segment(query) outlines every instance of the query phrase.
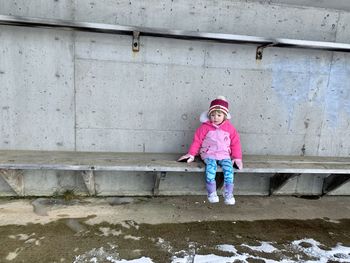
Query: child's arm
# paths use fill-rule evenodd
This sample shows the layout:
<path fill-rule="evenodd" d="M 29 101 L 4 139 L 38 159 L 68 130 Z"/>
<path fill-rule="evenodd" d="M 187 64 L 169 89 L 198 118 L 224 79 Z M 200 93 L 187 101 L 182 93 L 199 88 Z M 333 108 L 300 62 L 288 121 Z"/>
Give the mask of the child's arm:
<path fill-rule="evenodd" d="M 233 128 L 231 132 L 230 133 L 231 145 L 230 143 L 231 155 L 232 162 L 235 163 L 240 170 L 243 168 L 242 155 L 241 145 L 240 140 L 240 136 L 239 134 L 234 127 L 231 128 Z"/>
<path fill-rule="evenodd" d="M 187 160 L 188 164 L 189 163 L 194 161 L 194 157 L 198 154 L 199 150 L 207 132 L 208 132 L 202 124 L 196 131 L 194 135 L 194 138 L 187 154 L 180 157 L 178 160 L 179 161 Z"/>

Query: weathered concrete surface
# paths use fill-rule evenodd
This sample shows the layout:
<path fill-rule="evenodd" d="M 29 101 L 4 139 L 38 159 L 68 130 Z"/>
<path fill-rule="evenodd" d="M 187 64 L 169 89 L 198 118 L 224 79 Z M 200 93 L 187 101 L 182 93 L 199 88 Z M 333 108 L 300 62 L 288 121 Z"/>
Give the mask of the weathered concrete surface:
<path fill-rule="evenodd" d="M 24 28 L 15 28 L 1 25 L 0 37 L 1 41 L 0 79 L 1 83 L 0 96 L 1 113 L 0 148 L 5 149 L 43 149 L 52 150 L 56 149 L 67 150 L 74 150 L 75 146 L 74 121 L 74 68 L 72 34 L 60 31 L 39 30 Z"/>
<path fill-rule="evenodd" d="M 25 0 L 12 1 L 0 0 L 0 10 L 1 14 L 11 15 L 26 16 L 41 17 L 45 18 L 70 19 L 74 19 L 74 1 L 70 0 L 51 1 L 41 0 L 37 0 L 29 2 Z"/>
<path fill-rule="evenodd" d="M 91 195 L 84 182 L 82 175 L 77 172 L 58 171 L 46 170 L 39 170 L 37 171 L 23 171 L 24 188 L 23 193 L 24 196 L 48 196 L 61 194 L 67 191 L 72 191 L 77 195 L 87 196 Z M 94 185 L 97 196 L 153 196 L 153 191 L 155 179 L 155 173 L 139 172 L 102 172 L 94 172 Z M 159 196 L 206 195 L 204 174 L 192 173 L 175 173 L 169 172 L 165 178 L 162 178 L 159 188 Z M 304 174 L 290 180 L 272 195 L 318 196 L 322 194 L 323 181 L 326 175 L 318 174 Z M 270 195 L 270 179 L 274 174 L 247 174 L 235 174 L 235 194 L 242 196 L 252 195 L 265 196 Z M 0 177 L 0 196 L 18 196 L 3 178 Z M 350 187 L 350 181 L 337 188 L 326 195 L 349 195 Z"/>
<path fill-rule="evenodd" d="M 255 61 L 255 46 L 221 44 L 141 37 L 141 49 L 137 54 L 131 51 L 130 37 L 104 34 L 76 33 L 61 31 L 1 26 L 1 45 L 0 78 L 2 86 L 0 99 L 2 103 L 0 149 L 76 150 L 109 151 L 165 152 L 186 152 L 198 122 L 198 114 L 207 108 L 210 100 L 219 94 L 224 94 L 231 102 L 232 121 L 241 133 L 244 152 L 250 154 L 275 154 L 349 156 L 350 139 L 348 134 L 350 109 L 348 102 L 350 94 L 346 85 L 349 81 L 349 56 L 345 54 L 311 50 L 270 48 L 264 51 L 263 61 Z M 37 1 L 32 2 L 20 1 L 12 2 L 0 1 L 0 14 L 6 14 L 77 20 L 83 21 L 201 31 L 326 41 L 350 42 L 349 25 L 350 13 L 342 9 L 342 2 L 332 4 L 316 1 L 279 1 L 275 4 L 270 1 L 198 1 L 194 2 L 178 1 L 168 1 L 159 5 L 154 2 L 108 1 Z M 336 9 L 317 8 L 327 7 Z"/>
<path fill-rule="evenodd" d="M 154 152 L 186 152 L 199 121 L 199 114 L 207 108 L 210 100 L 222 93 L 229 99 L 233 125 L 240 131 L 244 154 L 350 156 L 350 88 L 350 54 L 298 49 L 266 48 L 261 62 L 255 60 L 256 47 L 252 45 L 237 45 L 144 37 L 140 39 L 140 52 L 132 53 L 130 36 L 0 26 L 0 149 Z M 81 21 L 224 33 L 350 43 L 350 12 L 342 6 L 346 2 L 304 1 L 247 1 L 239 0 L 165 1 L 161 5 L 156 1 L 68 1 L 0 1 L 0 14 L 65 19 Z M 49 194 L 74 185 L 78 192 L 86 192 L 84 184 L 72 177 L 43 172 L 37 176 L 27 173 L 25 184 L 35 190 L 44 180 Z M 252 177 L 237 178 L 243 194 L 265 193 L 269 178 Z M 309 186 L 311 194 L 319 192 L 319 180 L 302 178 L 280 190 L 287 193 L 304 193 Z M 98 189 L 105 194 L 112 194 L 115 183 L 123 191 L 119 183 L 103 175 L 96 180 L 107 187 Z M 0 195 L 7 195 L 13 192 L 0 177 Z M 170 192 L 177 181 L 183 182 L 183 177 L 175 177 L 163 186 Z M 348 186 L 344 186 L 337 194 L 348 193 Z M 197 185 L 192 189 L 201 193 L 203 185 Z M 130 176 L 130 182 L 137 183 L 137 176 Z M 144 180 L 148 186 L 150 181 L 145 176 Z"/>
<path fill-rule="evenodd" d="M 31 223 L 48 223 L 63 218 L 83 218 L 92 216 L 87 222 L 93 224 L 105 222 L 116 224 L 129 220 L 139 223 L 157 224 L 164 223 L 175 223 L 224 220 L 245 220 L 249 221 L 279 219 L 297 219 L 304 220 L 308 219 L 325 218 L 332 220 L 350 218 L 349 197 L 326 197 L 315 200 L 310 200 L 292 197 L 237 197 L 235 206 L 227 206 L 222 203 L 214 205 L 207 203 L 206 196 L 183 196 L 178 197 L 138 198 L 131 198 L 125 199 L 126 204 L 118 204 L 123 202 L 123 198 L 90 198 L 67 202 L 51 199 L 36 199 L 39 201 L 29 200 L 14 200 L 0 199 L 0 225 L 16 224 L 21 225 Z"/>
<path fill-rule="evenodd" d="M 331 1 L 323 0 L 315 0 L 317 1 L 311 0 L 262 0 L 251 0 L 249 1 L 254 1 L 262 3 L 266 2 L 267 3 L 280 4 L 285 5 L 283 4 L 292 5 L 303 7 L 306 6 L 312 7 L 329 8 L 333 9 L 350 11 L 350 6 L 348 1 L 346 0 L 335 0 Z"/>

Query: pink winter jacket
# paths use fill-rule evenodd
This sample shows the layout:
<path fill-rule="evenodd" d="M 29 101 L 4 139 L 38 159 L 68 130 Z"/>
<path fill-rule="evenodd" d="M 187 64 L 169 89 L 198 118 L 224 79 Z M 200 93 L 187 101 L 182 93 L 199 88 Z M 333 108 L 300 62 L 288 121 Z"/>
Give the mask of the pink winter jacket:
<path fill-rule="evenodd" d="M 209 121 L 204 122 L 195 132 L 193 141 L 188 152 L 191 155 L 195 156 L 199 153 L 202 159 L 210 158 L 215 160 L 232 159 L 242 159 L 242 154 L 239 134 L 229 120 L 225 120 L 223 123 L 217 126 Z"/>

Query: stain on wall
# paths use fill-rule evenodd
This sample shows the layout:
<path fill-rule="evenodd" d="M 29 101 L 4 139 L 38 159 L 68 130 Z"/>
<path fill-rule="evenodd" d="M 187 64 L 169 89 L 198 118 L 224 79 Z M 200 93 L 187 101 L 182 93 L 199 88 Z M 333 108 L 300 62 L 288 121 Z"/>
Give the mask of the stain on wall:
<path fill-rule="evenodd" d="M 325 115 L 326 121 L 325 126 L 335 130 L 341 124 L 342 120 L 340 119 L 345 116 L 349 121 L 350 117 L 350 64 L 349 60 L 350 56 L 347 55 L 343 56 L 341 54 L 337 54 L 334 59 L 334 62 L 330 70 L 329 80 L 328 84 L 324 102 L 325 106 Z"/>

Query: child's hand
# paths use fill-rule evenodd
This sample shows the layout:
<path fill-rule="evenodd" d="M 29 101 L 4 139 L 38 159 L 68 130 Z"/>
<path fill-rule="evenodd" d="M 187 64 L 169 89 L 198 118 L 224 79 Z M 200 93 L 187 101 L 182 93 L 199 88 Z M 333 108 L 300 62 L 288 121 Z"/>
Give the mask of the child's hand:
<path fill-rule="evenodd" d="M 241 159 L 233 159 L 233 164 L 234 162 L 237 166 L 239 170 L 243 169 L 243 163 Z"/>
<path fill-rule="evenodd" d="M 181 156 L 178 160 L 179 162 L 184 161 L 182 162 L 187 161 L 185 162 L 190 163 L 194 161 L 194 156 L 189 154 L 188 154 Z"/>

